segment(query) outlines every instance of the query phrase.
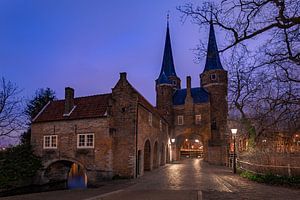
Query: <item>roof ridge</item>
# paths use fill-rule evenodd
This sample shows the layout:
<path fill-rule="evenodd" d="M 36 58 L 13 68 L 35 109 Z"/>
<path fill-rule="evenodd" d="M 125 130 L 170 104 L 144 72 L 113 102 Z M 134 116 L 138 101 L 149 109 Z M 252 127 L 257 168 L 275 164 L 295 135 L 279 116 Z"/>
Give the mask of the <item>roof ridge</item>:
<path fill-rule="evenodd" d="M 102 94 L 96 94 L 92 95 L 84 96 L 75 97 L 74 99 L 83 98 L 93 97 L 100 96 L 110 95 L 113 93 L 104 93 Z"/>
<path fill-rule="evenodd" d="M 92 97 L 101 96 L 111 95 L 113 93 L 105 93 L 101 94 L 97 94 L 85 96 L 74 97 L 74 99 L 80 99 Z M 53 100 L 53 102 L 65 101 L 64 100 L 66 99 L 60 99 L 56 100 Z"/>

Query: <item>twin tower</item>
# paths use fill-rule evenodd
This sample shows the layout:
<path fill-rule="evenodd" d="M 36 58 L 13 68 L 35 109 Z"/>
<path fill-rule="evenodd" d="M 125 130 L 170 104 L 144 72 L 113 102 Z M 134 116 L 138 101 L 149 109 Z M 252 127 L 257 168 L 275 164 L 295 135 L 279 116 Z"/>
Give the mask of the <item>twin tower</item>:
<path fill-rule="evenodd" d="M 170 134 L 172 138 L 176 138 L 176 150 L 173 156 L 179 160 L 180 154 L 180 148 L 183 138 L 193 138 L 198 137 L 204 145 L 204 159 L 212 163 L 219 164 L 226 164 L 226 142 L 225 137 L 227 130 L 227 117 L 228 113 L 227 92 L 228 81 L 227 72 L 222 66 L 219 55 L 213 24 L 210 23 L 209 39 L 208 43 L 206 61 L 203 72 L 199 75 L 200 79 L 198 87 L 191 87 L 191 79 L 188 75 L 187 79 L 186 88 L 181 88 L 181 80 L 177 75 L 175 69 L 174 61 L 172 53 L 170 33 L 168 23 L 167 26 L 166 37 L 162 64 L 159 76 L 156 80 L 156 106 L 159 111 L 168 121 L 171 127 Z"/>

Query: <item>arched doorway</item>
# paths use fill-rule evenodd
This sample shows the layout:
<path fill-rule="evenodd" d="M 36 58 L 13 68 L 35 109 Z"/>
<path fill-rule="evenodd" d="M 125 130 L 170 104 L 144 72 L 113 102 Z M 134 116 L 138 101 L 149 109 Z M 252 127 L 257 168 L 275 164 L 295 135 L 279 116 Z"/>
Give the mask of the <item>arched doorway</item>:
<path fill-rule="evenodd" d="M 154 145 L 153 158 L 153 164 L 154 168 L 157 168 L 158 166 L 158 145 L 157 140 Z"/>
<path fill-rule="evenodd" d="M 44 173 L 44 177 L 51 183 L 56 183 L 51 185 L 55 185 L 55 189 L 65 189 L 86 188 L 87 186 L 87 176 L 85 170 L 83 166 L 75 162 L 66 160 L 59 160 L 49 164 Z"/>
<path fill-rule="evenodd" d="M 149 140 L 148 139 L 145 143 L 144 148 L 144 171 L 150 171 L 151 169 L 151 145 Z"/>
<path fill-rule="evenodd" d="M 160 164 L 161 166 L 165 164 L 165 147 L 164 143 L 162 143 L 161 148 L 161 153 Z"/>

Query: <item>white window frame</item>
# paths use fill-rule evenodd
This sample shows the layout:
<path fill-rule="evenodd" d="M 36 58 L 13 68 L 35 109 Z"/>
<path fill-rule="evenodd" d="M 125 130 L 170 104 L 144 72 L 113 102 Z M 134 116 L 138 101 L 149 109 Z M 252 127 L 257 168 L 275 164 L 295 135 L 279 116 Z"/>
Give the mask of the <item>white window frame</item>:
<path fill-rule="evenodd" d="M 202 118 L 201 114 L 197 114 L 196 116 L 195 114 L 195 124 L 200 124 L 202 119 Z"/>
<path fill-rule="evenodd" d="M 58 143 L 58 136 L 56 135 L 44 135 L 43 140 L 43 148 L 46 149 L 57 149 Z M 49 138 L 49 146 L 46 146 L 46 138 Z M 53 143 L 53 139 L 55 138 L 55 143 Z"/>
<path fill-rule="evenodd" d="M 184 123 L 184 119 L 183 115 L 178 115 L 177 118 L 177 124 L 179 125 L 183 125 Z"/>
<path fill-rule="evenodd" d="M 149 125 L 152 126 L 153 121 L 153 117 L 151 112 L 149 112 L 148 119 Z"/>
<path fill-rule="evenodd" d="M 77 134 L 77 147 L 78 149 L 89 148 L 94 148 L 95 138 L 94 133 L 86 133 L 82 134 Z M 88 143 L 88 136 L 89 136 L 91 135 L 93 136 L 92 145 L 87 145 Z M 83 141 L 83 145 L 79 145 L 80 143 L 80 136 L 83 136 L 84 140 Z"/>
<path fill-rule="evenodd" d="M 159 126 L 161 132 L 163 129 L 162 124 L 162 120 L 159 121 Z"/>

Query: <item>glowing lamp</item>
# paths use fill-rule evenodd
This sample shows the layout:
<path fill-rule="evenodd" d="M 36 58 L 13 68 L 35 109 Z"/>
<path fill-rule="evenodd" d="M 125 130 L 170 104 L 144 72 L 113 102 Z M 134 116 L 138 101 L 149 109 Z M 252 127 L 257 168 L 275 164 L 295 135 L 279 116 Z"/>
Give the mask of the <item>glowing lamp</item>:
<path fill-rule="evenodd" d="M 237 133 L 237 129 L 231 129 L 232 136 L 233 134 L 235 136 Z"/>

